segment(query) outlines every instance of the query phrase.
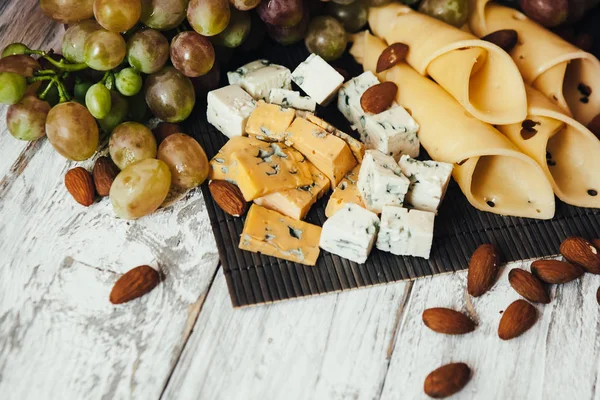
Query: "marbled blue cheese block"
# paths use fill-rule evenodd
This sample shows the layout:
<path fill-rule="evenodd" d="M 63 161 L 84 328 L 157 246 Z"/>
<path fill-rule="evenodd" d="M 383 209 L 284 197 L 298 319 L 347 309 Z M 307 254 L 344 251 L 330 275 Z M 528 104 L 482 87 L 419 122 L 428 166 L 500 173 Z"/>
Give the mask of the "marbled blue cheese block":
<path fill-rule="evenodd" d="M 419 126 L 406 110 L 400 106 L 394 105 L 388 109 L 378 114 L 365 114 L 365 128 L 360 133 L 361 139 L 365 144 L 366 148 L 379 150 L 383 153 L 391 156 L 397 161 L 402 154 L 406 154 L 413 158 L 419 156 L 420 144 L 417 134 L 419 130 Z"/>
<path fill-rule="evenodd" d="M 271 65 L 271 62 L 265 59 L 259 59 L 261 60 L 256 60 L 244 65 L 240 67 L 234 71 L 227 72 L 227 75 L 229 84 L 239 84 L 244 77 L 250 73 L 267 66 Z"/>
<path fill-rule="evenodd" d="M 229 85 L 209 92 L 207 96 L 207 120 L 229 138 L 236 136 L 242 136 L 245 132 L 247 120 L 256 107 L 256 101 L 238 85 Z"/>
<path fill-rule="evenodd" d="M 347 82 L 340 88 L 338 95 L 338 109 L 351 124 L 353 129 L 357 131 L 362 135 L 365 133 L 366 122 L 365 117 L 365 113 L 360 103 L 360 100 L 365 91 L 371 87 L 378 84 L 379 80 L 371 71 L 367 71 Z"/>
<path fill-rule="evenodd" d="M 405 197 L 405 203 L 416 209 L 436 213 L 443 198 L 450 180 L 453 168 L 452 164 L 433 161 L 419 161 L 405 155 L 400 158 L 399 165 L 404 175 L 408 177 L 411 183 L 408 191 Z"/>
<path fill-rule="evenodd" d="M 354 203 L 348 203 L 323 224 L 320 241 L 320 247 L 324 250 L 360 264 L 364 263 L 367 259 L 374 245 L 379 227 L 379 219 L 376 214 L 365 209 Z"/>
<path fill-rule="evenodd" d="M 378 249 L 398 255 L 421 257 L 427 259 L 429 258 L 433 239 L 434 224 L 435 214 L 430 212 L 422 211 L 414 209 L 410 210 L 397 206 L 385 206 L 382 212 L 380 229 L 376 245 Z"/>
<path fill-rule="evenodd" d="M 410 185 L 409 179 L 404 175 L 393 157 L 384 154 L 376 150 L 367 150 L 364 156 L 358 179 L 358 188 L 366 208 L 371 211 L 377 213 L 381 213 L 384 206 L 389 205 L 395 205 L 402 206 L 407 192 Z"/>
<path fill-rule="evenodd" d="M 343 76 L 338 72 L 329 64 L 319 56 L 315 54 L 311 54 L 304 62 L 300 63 L 298 67 L 292 72 L 292 80 L 309 96 L 319 104 L 325 106 L 331 101 L 338 91 L 344 80 Z"/>
<path fill-rule="evenodd" d="M 299 92 L 291 90 L 275 88 L 271 90 L 269 97 L 269 103 L 279 105 L 285 107 L 289 107 L 293 108 L 297 110 L 302 110 L 314 112 L 316 108 L 316 101 L 309 97 L 302 96 Z"/>
<path fill-rule="evenodd" d="M 269 96 L 271 89 L 278 88 L 291 90 L 291 73 L 289 69 L 281 65 L 273 64 L 266 60 L 256 60 L 239 68 L 234 71 L 228 72 L 228 80 L 230 84 L 238 84 L 256 100 L 267 100 Z"/>

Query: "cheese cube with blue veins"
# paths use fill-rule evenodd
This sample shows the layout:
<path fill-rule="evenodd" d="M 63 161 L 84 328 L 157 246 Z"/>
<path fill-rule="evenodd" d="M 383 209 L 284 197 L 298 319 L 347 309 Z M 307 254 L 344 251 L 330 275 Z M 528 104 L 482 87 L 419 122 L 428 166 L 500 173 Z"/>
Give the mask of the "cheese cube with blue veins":
<path fill-rule="evenodd" d="M 404 175 L 408 177 L 411 183 L 408 191 L 405 197 L 405 203 L 416 209 L 436 213 L 443 198 L 450 180 L 453 168 L 452 164 L 433 161 L 419 161 L 404 155 L 400 158 L 399 165 Z"/>
<path fill-rule="evenodd" d="M 244 135 L 247 121 L 250 115 L 254 110 L 256 106 L 255 100 L 238 85 L 230 85 L 209 92 L 207 96 L 207 120 L 225 135 L 230 138 Z"/>
<path fill-rule="evenodd" d="M 228 80 L 230 84 L 237 84 L 250 94 L 255 100 L 267 100 L 269 96 L 271 89 L 276 88 L 291 89 L 291 74 L 289 69 L 280 65 L 273 64 L 266 60 L 256 60 L 239 68 L 234 71 L 228 72 Z"/>
<path fill-rule="evenodd" d="M 353 129 L 358 131 L 361 136 L 365 133 L 365 126 L 366 122 L 364 118 L 365 113 L 360 103 L 360 99 L 366 90 L 375 85 L 379 84 L 379 80 L 371 71 L 367 71 L 347 82 L 341 87 L 338 96 L 338 109 L 351 124 Z"/>
<path fill-rule="evenodd" d="M 292 80 L 309 96 L 319 104 L 325 106 L 333 99 L 344 81 L 344 77 L 329 64 L 319 56 L 315 54 L 311 54 L 304 62 L 300 63 L 298 67 L 292 72 Z"/>
<path fill-rule="evenodd" d="M 396 255 L 400 255 L 420 257 L 429 259 L 433 238 L 434 224 L 435 214 L 430 212 L 422 211 L 414 209 L 410 210 L 397 206 L 385 206 L 382 211 L 381 220 L 381 224 L 376 246 L 379 250 L 390 252 Z"/>
<path fill-rule="evenodd" d="M 365 209 L 354 203 L 348 203 L 323 224 L 320 242 L 320 247 L 324 250 L 360 264 L 364 263 L 367 259 L 375 243 L 380 221 L 376 214 Z"/>
<path fill-rule="evenodd" d="M 246 132 L 249 136 L 253 136 L 260 140 L 269 141 L 284 141 L 287 136 L 287 130 L 296 116 L 295 110 L 274 104 L 270 104 L 260 100 L 257 105 L 256 109 L 252 113 L 247 121 Z"/>
<path fill-rule="evenodd" d="M 364 203 L 367 209 L 378 214 L 382 212 L 383 207 L 387 205 L 395 205 L 402 206 L 407 192 L 410 185 L 409 179 L 404 175 L 395 160 L 390 156 L 384 154 L 376 150 L 367 150 L 361 167 L 358 179 L 358 188 Z"/>
<path fill-rule="evenodd" d="M 399 159 L 401 155 L 406 154 L 413 158 L 419 156 L 420 144 L 417 134 L 419 130 L 419 126 L 416 122 L 404 108 L 394 104 L 390 108 L 378 114 L 364 114 L 365 124 L 364 131 L 360 132 L 361 139 L 368 149 L 376 149 L 385 154 L 392 156 L 395 160 Z"/>
<path fill-rule="evenodd" d="M 316 101 L 309 97 L 302 96 L 299 92 L 291 90 L 278 88 L 271 89 L 269 96 L 269 103 L 279 105 L 285 107 L 291 107 L 297 110 L 301 110 L 314 112 L 316 107 Z"/>

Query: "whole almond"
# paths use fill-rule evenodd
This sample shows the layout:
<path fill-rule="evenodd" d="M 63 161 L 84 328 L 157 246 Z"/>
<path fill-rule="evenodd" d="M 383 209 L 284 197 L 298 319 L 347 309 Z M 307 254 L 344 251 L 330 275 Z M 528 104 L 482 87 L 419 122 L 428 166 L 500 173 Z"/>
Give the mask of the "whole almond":
<path fill-rule="evenodd" d="M 147 265 L 143 265 L 132 269 L 123 275 L 116 281 L 110 294 L 110 302 L 114 304 L 119 304 L 127 302 L 137 298 L 149 292 L 159 284 L 160 280 L 160 275 L 155 269 Z"/>
<path fill-rule="evenodd" d="M 238 217 L 242 215 L 247 211 L 248 203 L 244 198 L 242 193 L 237 186 L 227 181 L 221 180 L 214 180 L 209 183 L 209 189 L 214 200 L 224 212 L 230 215 Z"/>
<path fill-rule="evenodd" d="M 572 263 L 578 264 L 588 272 L 595 274 L 600 274 L 600 259 L 599 250 L 588 241 L 580 237 L 569 237 L 563 241 L 560 247 L 560 252 L 566 259 Z"/>
<path fill-rule="evenodd" d="M 396 84 L 392 82 L 382 82 L 382 83 L 372 86 L 364 92 L 360 100 L 361 107 L 366 112 L 374 114 L 378 114 L 388 109 L 392 104 L 395 98 L 398 88 Z"/>
<path fill-rule="evenodd" d="M 470 261 L 467 278 L 467 288 L 468 292 L 471 296 L 478 297 L 487 292 L 495 283 L 499 269 L 499 256 L 495 247 L 491 244 L 485 244 L 480 246 L 479 246 L 473 254 Z"/>
<path fill-rule="evenodd" d="M 531 302 L 546 304 L 550 302 L 549 296 L 543 283 L 529 272 L 518 268 L 514 268 L 509 272 L 508 279 L 510 284 L 516 292 Z"/>
<path fill-rule="evenodd" d="M 536 260 L 531 265 L 531 270 L 534 275 L 544 282 L 552 284 L 563 284 L 581 277 L 585 271 L 579 266 L 566 262 L 555 260 Z"/>
<path fill-rule="evenodd" d="M 491 33 L 481 38 L 481 40 L 487 41 L 495 44 L 500 47 L 507 52 L 509 52 L 515 47 L 518 42 L 518 34 L 516 30 L 508 29 L 503 29 Z"/>
<path fill-rule="evenodd" d="M 513 302 L 504 312 L 501 318 L 498 329 L 498 336 L 503 340 L 509 340 L 519 336 L 531 328 L 535 323 L 537 319 L 537 312 L 536 308 L 526 301 L 521 299 Z"/>
<path fill-rule="evenodd" d="M 376 69 L 376 73 L 382 72 L 392 67 L 405 60 L 407 53 L 409 49 L 408 45 L 401 43 L 393 43 L 386 48 L 381 54 L 378 59 Z"/>
<path fill-rule="evenodd" d="M 452 395 L 462 390 L 470 380 L 471 376 L 471 369 L 464 363 L 451 363 L 438 368 L 430 373 L 426 378 L 424 384 L 424 392 L 429 396 L 433 398 L 444 398 Z"/>
<path fill-rule="evenodd" d="M 422 315 L 422 319 L 425 325 L 435 332 L 445 334 L 463 334 L 471 332 L 475 329 L 475 323 L 467 316 L 457 311 L 447 308 L 431 308 L 425 310 Z"/>
<path fill-rule="evenodd" d="M 95 163 L 92 171 L 93 177 L 94 182 L 96 190 L 99 196 L 109 196 L 110 188 L 119 171 L 118 167 L 114 163 L 109 157 L 104 156 L 98 158 Z"/>
<path fill-rule="evenodd" d="M 87 207 L 94 203 L 95 195 L 95 189 L 92 177 L 88 171 L 81 167 L 77 167 L 70 170 L 65 174 L 64 181 L 66 187 L 68 191 L 77 202 L 82 205 Z"/>

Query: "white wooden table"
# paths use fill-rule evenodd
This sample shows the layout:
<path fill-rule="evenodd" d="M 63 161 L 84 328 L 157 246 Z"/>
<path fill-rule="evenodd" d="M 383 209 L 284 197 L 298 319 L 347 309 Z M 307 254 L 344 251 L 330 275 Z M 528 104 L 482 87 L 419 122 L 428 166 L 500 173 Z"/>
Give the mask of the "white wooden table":
<path fill-rule="evenodd" d="M 541 318 L 527 334 L 506 343 L 498 339 L 496 332 L 501 313 L 518 295 L 508 286 L 506 267 L 492 292 L 472 300 L 465 291 L 465 273 L 450 275 L 244 309 L 232 309 L 202 196 L 197 189 L 174 206 L 132 223 L 114 218 L 107 198 L 86 209 L 75 203 L 63 187 L 63 174 L 74 165 L 60 157 L 45 139 L 30 144 L 14 140 L 5 129 L 6 106 L 0 109 L 0 399 L 8 399 L 291 399 L 423 399 L 423 380 L 430 371 L 447 362 L 464 361 L 474 369 L 473 379 L 456 399 L 599 399 L 600 353 L 600 308 L 595 299 L 600 276 L 587 275 L 580 280 L 552 289 L 552 303 L 539 308 Z M 63 28 L 43 17 L 34 0 L 5 0 L 0 3 L 0 48 L 12 41 L 23 41 L 33 46 L 58 47 Z M 162 270 L 167 278 L 150 294 L 122 306 L 113 306 L 107 300 L 111 287 L 120 274 L 139 264 L 150 264 Z M 426 329 L 420 320 L 423 309 L 435 306 L 451 307 L 468 313 L 480 324 L 474 333 L 458 337 L 443 336 Z M 515 264 L 526 269 L 528 262 Z"/>

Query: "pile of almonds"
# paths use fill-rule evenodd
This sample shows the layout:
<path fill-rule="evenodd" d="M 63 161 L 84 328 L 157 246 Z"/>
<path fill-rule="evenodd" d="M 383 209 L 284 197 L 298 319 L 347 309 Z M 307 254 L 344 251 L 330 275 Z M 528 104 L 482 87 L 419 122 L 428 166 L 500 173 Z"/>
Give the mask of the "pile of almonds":
<path fill-rule="evenodd" d="M 109 157 L 104 156 L 97 159 L 92 170 L 92 174 L 83 167 L 78 167 L 71 169 L 65 174 L 64 181 L 66 187 L 68 191 L 77 202 L 82 205 L 87 207 L 94 203 L 97 194 L 102 197 L 109 195 L 111 185 L 119 172 L 118 168 Z"/>
<path fill-rule="evenodd" d="M 569 237 L 560 244 L 560 252 L 566 261 L 550 260 L 537 260 L 531 264 L 531 273 L 516 267 L 507 274 L 509 282 L 513 289 L 526 300 L 520 299 L 510 304 L 503 313 L 498 326 L 498 337 L 503 340 L 514 339 L 529 330 L 537 321 L 537 309 L 529 302 L 547 304 L 551 301 L 546 284 L 563 284 L 579 278 L 586 272 L 600 275 L 600 240 L 596 239 L 591 243 L 580 237 Z M 479 297 L 492 288 L 496 281 L 499 270 L 500 259 L 496 248 L 489 243 L 479 247 L 473 254 L 470 261 L 467 277 L 467 292 L 474 297 Z M 424 383 L 424 392 L 432 398 L 443 398 L 459 392 L 470 381 L 471 369 L 464 363 L 451 363 L 436 369 L 427 376 Z M 422 313 L 422 320 L 427 327 L 438 333 L 455 335 L 468 333 L 476 330 L 476 324 L 470 317 L 460 312 L 447 308 L 429 308 Z M 595 295 L 600 305 L 600 287 Z"/>

